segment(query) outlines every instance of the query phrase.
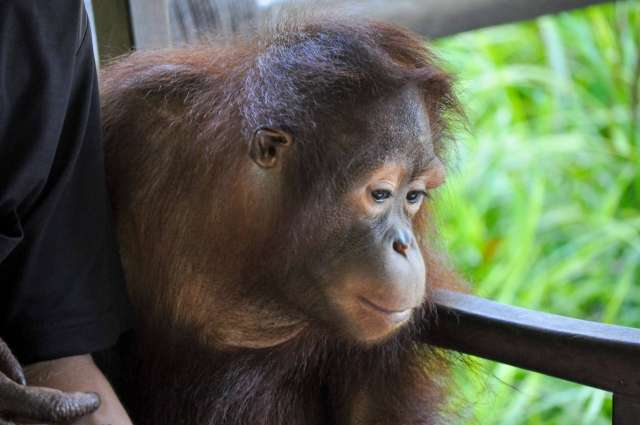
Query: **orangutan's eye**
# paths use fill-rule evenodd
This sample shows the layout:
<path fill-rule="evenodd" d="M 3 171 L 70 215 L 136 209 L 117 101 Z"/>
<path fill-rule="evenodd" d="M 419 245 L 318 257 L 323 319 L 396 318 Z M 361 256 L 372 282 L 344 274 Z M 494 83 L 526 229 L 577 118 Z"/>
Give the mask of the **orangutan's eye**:
<path fill-rule="evenodd" d="M 392 193 L 390 191 L 382 189 L 371 190 L 371 195 L 375 202 L 380 203 L 384 202 L 388 198 L 392 197 Z"/>
<path fill-rule="evenodd" d="M 427 192 L 421 191 L 409 191 L 406 198 L 409 203 L 417 203 L 424 197 L 428 198 L 429 196 Z"/>

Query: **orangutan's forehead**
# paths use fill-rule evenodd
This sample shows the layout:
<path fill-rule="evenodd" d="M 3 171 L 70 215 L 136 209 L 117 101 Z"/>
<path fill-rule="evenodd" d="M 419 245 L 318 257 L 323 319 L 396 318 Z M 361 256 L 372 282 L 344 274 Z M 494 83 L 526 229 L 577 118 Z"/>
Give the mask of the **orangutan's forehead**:
<path fill-rule="evenodd" d="M 407 92 L 377 102 L 368 112 L 368 135 L 370 145 L 369 154 L 363 156 L 363 160 L 370 166 L 374 167 L 383 163 L 396 162 L 405 166 L 410 173 L 424 171 L 435 156 L 429 119 L 422 95 L 416 90 L 407 90 Z"/>

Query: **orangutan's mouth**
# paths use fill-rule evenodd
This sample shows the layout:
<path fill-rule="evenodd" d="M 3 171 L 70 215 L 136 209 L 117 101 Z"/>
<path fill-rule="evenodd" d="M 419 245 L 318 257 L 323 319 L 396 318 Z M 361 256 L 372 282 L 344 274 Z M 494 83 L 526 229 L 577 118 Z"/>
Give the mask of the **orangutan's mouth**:
<path fill-rule="evenodd" d="M 412 310 L 411 308 L 402 310 L 390 310 L 380 306 L 376 304 L 364 297 L 360 297 L 360 301 L 367 306 L 374 310 L 387 316 L 390 320 L 396 324 L 398 324 L 408 319 L 410 315 Z"/>

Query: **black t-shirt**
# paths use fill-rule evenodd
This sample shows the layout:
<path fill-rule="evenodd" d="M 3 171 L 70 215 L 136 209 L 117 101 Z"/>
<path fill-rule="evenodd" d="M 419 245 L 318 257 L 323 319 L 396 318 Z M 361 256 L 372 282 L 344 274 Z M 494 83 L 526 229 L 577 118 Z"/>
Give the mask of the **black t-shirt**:
<path fill-rule="evenodd" d="M 132 326 L 132 311 L 126 293 L 124 279 L 116 244 L 104 173 L 100 110 L 91 34 L 82 0 L 0 0 L 0 334 L 22 363 L 27 363 L 93 352 L 114 344 L 120 334 Z"/>

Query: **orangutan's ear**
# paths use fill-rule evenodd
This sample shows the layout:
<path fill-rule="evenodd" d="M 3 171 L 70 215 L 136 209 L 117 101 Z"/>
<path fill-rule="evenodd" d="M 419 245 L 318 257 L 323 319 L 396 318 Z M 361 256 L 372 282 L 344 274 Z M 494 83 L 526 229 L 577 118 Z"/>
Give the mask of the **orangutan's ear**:
<path fill-rule="evenodd" d="M 281 160 L 283 152 L 291 146 L 294 137 L 288 132 L 276 127 L 268 126 L 263 126 L 256 130 L 250 144 L 250 149 L 249 154 L 252 160 L 261 167 L 266 168 L 271 168 L 279 164 Z"/>

